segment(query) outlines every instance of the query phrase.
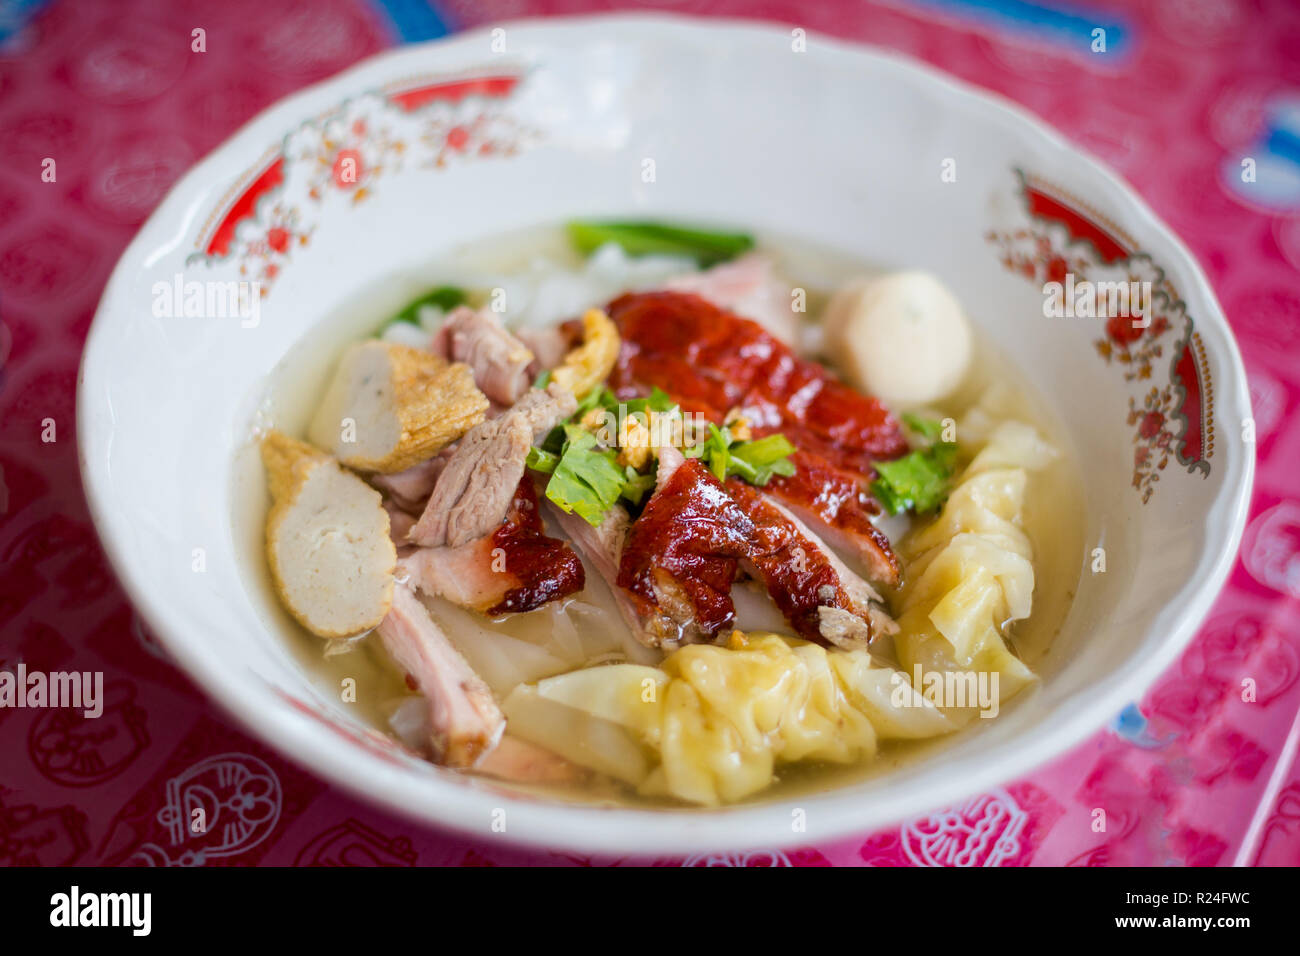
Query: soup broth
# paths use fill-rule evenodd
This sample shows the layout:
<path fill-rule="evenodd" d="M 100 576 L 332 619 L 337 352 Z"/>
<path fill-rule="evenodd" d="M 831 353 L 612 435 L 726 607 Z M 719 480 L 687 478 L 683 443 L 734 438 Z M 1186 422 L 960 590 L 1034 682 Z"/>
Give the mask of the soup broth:
<path fill-rule="evenodd" d="M 253 435 L 270 426 L 292 435 L 303 435 L 342 348 L 373 333 L 403 303 L 434 284 L 495 285 L 501 278 L 546 268 L 576 268 L 581 262 L 558 227 L 545 227 L 457 248 L 417 274 L 392 277 L 345 302 L 291 350 L 266 383 L 249 440 L 235 462 L 233 531 L 247 571 L 247 582 L 269 627 L 279 634 L 324 697 L 355 719 L 389 734 L 412 694 L 374 635 L 328 642 L 303 629 L 280 606 L 267 567 L 264 526 L 270 499 Z M 1035 578 L 1032 613 L 1009 628 L 1008 639 L 1017 657 L 1036 670 L 1065 621 L 1082 570 L 1084 521 L 1081 492 L 1068 440 L 1020 373 L 977 336 L 975 360 L 962 388 L 932 411 L 958 421 L 994 386 L 1001 388 L 1003 413 L 1033 425 L 1061 454 L 1030 477 L 1023 506 L 1023 528 L 1032 543 Z M 583 592 L 527 613 L 491 619 L 436 598 L 426 602 L 435 619 L 500 701 L 513 685 L 591 665 L 621 661 L 654 664 L 662 655 L 637 643 L 628 632 L 607 584 L 589 568 Z M 820 358 L 818 319 L 832 290 L 849 278 L 875 272 L 870 266 L 809 243 L 776 236 L 759 236 L 757 249 L 775 261 L 777 274 L 807 292 L 804 350 Z M 883 742 L 875 759 L 852 765 L 808 763 L 777 766 L 777 782 L 749 800 L 776 800 L 892 771 L 907 762 L 957 744 L 982 722 L 927 742 Z M 756 587 L 737 585 L 737 625 L 740 629 L 792 633 L 768 597 Z M 579 789 L 554 788 L 544 791 L 559 799 L 600 804 L 678 805 L 676 801 L 638 795 L 631 787 L 604 783 Z M 895 543 L 907 520 L 892 519 L 884 525 Z M 344 702 L 343 688 L 355 686 L 355 701 Z M 547 534 L 561 536 L 551 522 Z"/>

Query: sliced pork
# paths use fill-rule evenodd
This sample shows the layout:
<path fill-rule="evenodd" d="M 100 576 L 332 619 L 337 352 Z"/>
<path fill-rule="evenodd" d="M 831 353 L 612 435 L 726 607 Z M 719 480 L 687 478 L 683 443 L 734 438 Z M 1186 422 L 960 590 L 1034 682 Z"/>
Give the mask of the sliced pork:
<path fill-rule="evenodd" d="M 548 502 L 547 509 L 576 549 L 607 584 L 618 608 L 634 639 L 644 646 L 653 647 L 658 645 L 658 637 L 648 629 L 647 622 L 631 594 L 618 586 L 619 569 L 631 524 L 630 516 L 625 508 L 617 504 L 611 507 L 605 514 L 600 525 L 594 527 L 576 513 L 567 513 Z"/>
<path fill-rule="evenodd" d="M 804 522 L 816 528 L 828 542 L 861 561 L 872 579 L 894 588 L 901 584 L 902 566 L 887 537 L 871 520 L 881 512 L 880 506 L 866 493 L 862 480 L 831 466 L 822 459 L 801 450 L 790 456 L 796 472 L 790 476 L 773 476 L 764 489 Z"/>
<path fill-rule="evenodd" d="M 489 689 L 453 646 L 409 587 L 399 584 L 394 590 L 392 607 L 377 629 L 386 650 L 396 664 L 405 672 L 408 685 L 422 694 L 428 703 L 428 723 L 434 760 L 453 767 L 472 767 L 496 745 L 504 731 L 506 722 Z"/>
<path fill-rule="evenodd" d="M 799 326 L 798 314 L 792 309 L 791 287 L 775 279 L 770 258 L 757 253 L 750 253 L 732 261 L 721 263 L 701 272 L 692 272 L 674 277 L 664 284 L 670 290 L 697 294 L 720 308 L 755 321 L 783 343 L 793 346 L 797 344 Z"/>
<path fill-rule="evenodd" d="M 786 619 L 805 639 L 847 647 L 864 647 L 876 633 L 893 633 L 897 627 L 879 604 L 879 595 L 798 519 L 767 494 L 734 478 L 720 485 L 699 460 L 687 459 L 674 447 L 661 447 L 655 494 L 635 523 L 621 505 L 610 509 L 599 527 L 555 509 L 553 513 L 576 548 L 607 582 L 634 637 L 648 647 L 669 647 L 711 637 L 733 622 L 734 612 L 729 592 L 741 568 L 763 584 Z"/>
<path fill-rule="evenodd" d="M 576 410 L 577 404 L 573 392 L 553 383 L 545 389 L 532 390 L 510 410 L 510 414 L 519 415 L 532 431 L 535 441 L 540 441 L 560 422 L 569 417 Z"/>
<path fill-rule="evenodd" d="M 819 538 L 786 509 L 758 489 L 734 477 L 725 483 L 728 493 L 756 528 L 742 566 L 751 576 L 761 581 L 789 624 L 805 639 L 851 649 L 867 646 L 875 632 L 892 633 L 898 629 L 880 605 L 880 597 L 867 582 L 851 571 Z"/>
<path fill-rule="evenodd" d="M 613 387 L 630 395 L 657 384 L 689 410 L 701 412 L 719 423 L 732 408 L 742 409 L 759 435 L 781 432 L 797 447 L 817 455 L 848 473 L 870 475 L 873 461 L 893 459 L 909 451 L 900 426 L 884 406 L 841 383 L 815 362 L 802 359 L 757 323 L 723 310 L 695 295 L 677 292 L 649 292 L 621 296 L 607 310 L 617 326 L 624 344 L 613 378 Z"/>
<path fill-rule="evenodd" d="M 476 769 L 479 773 L 516 783 L 573 785 L 588 781 L 592 777 L 592 772 L 565 759 L 554 752 L 507 733 L 495 747 L 481 760 Z"/>
<path fill-rule="evenodd" d="M 450 313 L 434 337 L 430 350 L 450 361 L 465 363 L 472 370 L 475 384 L 493 402 L 506 406 L 512 405 L 527 391 L 531 380 L 527 371 L 534 359 L 533 352 L 518 338 L 506 329 L 494 314 L 486 310 L 474 310 L 461 305 Z"/>
<path fill-rule="evenodd" d="M 582 335 L 581 322 L 575 320 L 557 325 L 519 329 L 516 336 L 534 353 L 534 360 L 527 371 L 534 377 L 543 370 L 552 369 L 561 364 L 568 352 L 580 343 Z"/>
<path fill-rule="evenodd" d="M 380 491 L 400 509 L 418 515 L 422 512 L 438 478 L 449 461 L 455 446 L 399 472 L 391 474 L 374 474 L 369 476 L 370 484 Z M 399 538 L 394 534 L 394 541 Z"/>
<path fill-rule="evenodd" d="M 458 605 L 494 616 L 531 611 L 549 602 L 583 590 L 586 572 L 576 552 L 566 543 L 545 534 L 532 479 L 525 475 L 519 482 L 505 518 L 487 535 L 457 546 L 417 547 L 403 552 L 398 567 L 407 574 L 409 582 L 427 594 L 442 597 Z"/>
<path fill-rule="evenodd" d="M 410 512 L 403 509 L 391 498 L 386 497 L 383 502 L 383 506 L 389 517 L 389 534 L 399 556 L 410 550 L 410 546 L 406 544 L 409 530 L 414 526 L 416 519 Z"/>
<path fill-rule="evenodd" d="M 631 595 L 646 631 L 658 646 L 668 648 L 712 637 L 735 620 L 730 592 L 737 575 L 739 560 L 747 555 L 755 526 L 699 459 L 686 459 L 673 447 L 661 447 L 656 487 L 639 518 L 632 524 L 620 562 L 617 584 Z"/>
<path fill-rule="evenodd" d="M 547 390 L 532 390 L 504 414 L 475 426 L 463 437 L 442 471 L 417 524 L 409 532 L 409 542 L 426 547 L 459 547 L 491 533 L 505 519 L 524 473 L 528 449 L 577 408 L 573 394 L 553 383 Z"/>
<path fill-rule="evenodd" d="M 756 437 L 781 432 L 795 445 L 795 476 L 775 476 L 766 489 L 835 544 L 860 557 L 874 579 L 896 586 L 902 571 L 887 539 L 870 521 L 879 508 L 866 492 L 866 483 L 873 474 L 872 462 L 894 459 L 909 450 L 898 423 L 879 402 L 861 395 L 836 380 L 815 363 L 801 359 L 757 323 L 729 313 L 695 295 L 679 292 L 650 292 L 622 296 L 609 305 L 609 313 L 618 326 L 623 344 L 611 384 L 621 397 L 634 397 L 657 385 L 685 409 L 721 424 L 731 409 L 739 409 L 749 421 Z"/>

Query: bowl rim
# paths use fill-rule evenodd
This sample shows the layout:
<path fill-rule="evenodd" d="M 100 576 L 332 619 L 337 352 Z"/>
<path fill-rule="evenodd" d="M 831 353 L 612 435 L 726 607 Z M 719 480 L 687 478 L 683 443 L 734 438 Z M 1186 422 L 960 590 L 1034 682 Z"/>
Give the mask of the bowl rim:
<path fill-rule="evenodd" d="M 185 637 L 184 608 L 156 595 L 148 582 L 134 572 L 125 538 L 119 535 L 107 469 L 91 455 L 92 398 L 103 374 L 99 358 L 113 306 L 147 251 L 181 242 L 195 198 L 230 171 L 225 157 L 254 139 L 263 144 L 311 113 L 309 104 L 329 91 L 346 100 L 362 76 L 480 42 L 495 29 L 526 29 L 540 42 L 554 35 L 630 28 L 669 42 L 684 35 L 697 39 L 712 34 L 734 43 L 740 34 L 770 36 L 797 25 L 774 20 L 661 13 L 613 12 L 594 15 L 520 18 L 487 25 L 434 40 L 381 51 L 332 76 L 283 97 L 240 126 L 174 184 L 121 255 L 107 283 L 86 338 L 79 370 L 76 408 L 79 467 L 91 516 L 105 552 L 128 598 L 178 666 L 251 736 L 268 742 L 279 753 L 366 802 L 410 820 L 478 839 L 543 849 L 657 856 L 779 848 L 866 834 L 1021 777 L 1078 744 L 1145 691 L 1187 646 L 1205 619 L 1235 562 L 1247 518 L 1255 467 L 1254 453 L 1241 455 L 1238 479 L 1231 490 L 1230 514 L 1206 526 L 1206 549 L 1195 571 L 1156 614 L 1146 631 L 1165 630 L 1164 642 L 1063 719 L 1045 723 L 1023 741 L 1015 767 L 991 759 L 959 779 L 952 775 L 926 792 L 923 803 L 883 791 L 873 795 L 874 813 L 830 805 L 850 793 L 851 785 L 798 798 L 800 806 L 826 805 L 808 816 L 807 831 L 791 832 L 788 799 L 720 808 L 646 808 L 575 805 L 456 784 L 431 775 L 418 781 L 423 799 L 408 801 L 418 778 L 358 748 L 346 748 L 324 727 L 284 706 L 269 682 L 242 679 L 236 670 L 210 672 Z M 1187 268 L 1183 299 L 1199 301 L 1197 328 L 1216 327 L 1223 341 L 1218 395 L 1223 406 L 1251 410 L 1245 369 L 1230 326 L 1198 261 L 1178 236 L 1119 175 L 1017 103 L 896 51 L 806 30 L 808 39 L 837 58 L 872 60 L 912 84 L 930 88 L 982 118 L 999 117 L 1022 128 L 1026 138 L 1088 170 L 1143 229 L 1156 233 Z M 515 821 L 506 834 L 492 831 L 488 816 L 493 806 L 508 807 Z"/>

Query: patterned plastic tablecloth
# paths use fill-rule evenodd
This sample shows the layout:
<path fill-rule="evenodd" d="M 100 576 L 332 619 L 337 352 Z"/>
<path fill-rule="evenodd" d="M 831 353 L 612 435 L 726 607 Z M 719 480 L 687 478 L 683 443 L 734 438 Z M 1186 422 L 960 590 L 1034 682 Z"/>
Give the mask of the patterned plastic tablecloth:
<path fill-rule="evenodd" d="M 98 299 L 118 255 L 173 181 L 244 121 L 280 97 L 388 46 L 517 17 L 625 7 L 765 18 L 893 48 L 1020 102 L 1119 170 L 1182 237 L 1205 267 L 1237 334 L 1249 375 L 1256 419 L 1257 483 L 1240 559 L 1202 631 L 1179 661 L 1107 728 L 1032 776 L 886 830 L 801 850 L 652 861 L 667 864 L 840 865 L 1300 864 L 1300 504 L 1300 215 L 1300 5 L 1291 0 L 1072 0 L 1068 15 L 1051 0 L 898 0 L 892 3 L 705 0 L 626 4 L 571 0 L 317 0 L 310 4 L 231 0 L 185 3 L 0 0 L 0 662 L 0 666 L 105 671 L 106 713 L 96 721 L 65 710 L 0 709 L 0 863 L 361 864 L 613 863 L 471 841 L 424 828 L 354 801 L 235 728 L 164 656 L 119 589 L 95 537 L 78 479 L 74 410 L 78 357 Z M 201 794 L 233 823 L 195 836 L 182 824 L 187 803 Z M 1085 54 L 1099 23 L 1113 56 Z M 188 37 L 205 29 L 207 53 L 192 54 Z M 56 181 L 41 180 L 46 158 L 57 160 Z M 1241 175 L 1243 159 L 1254 160 L 1255 182 Z M 1244 679 L 1254 680 L 1254 700 L 1242 700 Z"/>

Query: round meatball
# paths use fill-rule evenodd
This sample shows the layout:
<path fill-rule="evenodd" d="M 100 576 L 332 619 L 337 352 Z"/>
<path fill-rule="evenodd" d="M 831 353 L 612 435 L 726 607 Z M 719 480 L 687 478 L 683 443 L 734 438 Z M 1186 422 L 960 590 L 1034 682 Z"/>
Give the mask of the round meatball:
<path fill-rule="evenodd" d="M 824 317 L 825 350 L 852 385 L 888 403 L 903 407 L 927 404 L 947 396 L 961 384 L 970 363 L 973 345 L 971 329 L 959 303 L 937 278 L 925 272 L 907 271 L 878 277 L 853 279 L 834 295 Z"/>

